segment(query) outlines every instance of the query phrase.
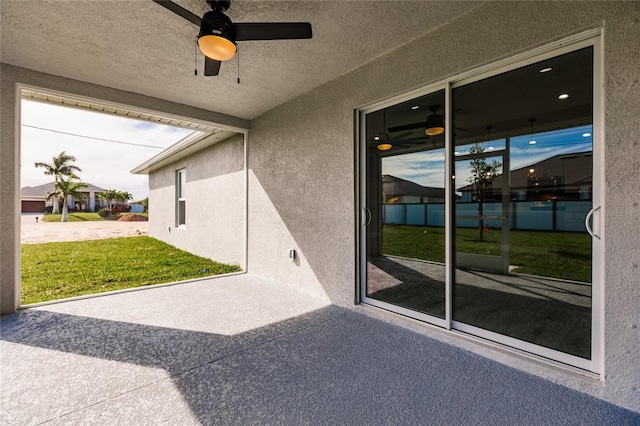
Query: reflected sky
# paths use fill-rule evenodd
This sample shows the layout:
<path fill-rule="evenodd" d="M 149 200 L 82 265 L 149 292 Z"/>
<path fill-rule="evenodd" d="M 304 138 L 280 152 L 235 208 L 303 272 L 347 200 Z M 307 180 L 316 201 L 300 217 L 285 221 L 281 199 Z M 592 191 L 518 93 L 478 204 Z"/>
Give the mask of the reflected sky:
<path fill-rule="evenodd" d="M 510 171 L 526 167 L 555 156 L 592 150 L 592 124 L 571 128 L 514 137 L 510 141 Z M 414 182 L 422 186 L 444 188 L 445 176 L 445 153 L 444 149 L 431 150 L 382 158 L 382 175 L 391 175 Z M 456 189 L 468 185 L 470 176 L 469 167 L 464 166 L 467 161 L 456 164 Z M 486 152 L 493 150 L 499 150 L 505 148 L 505 140 L 491 140 L 482 144 Z M 456 147 L 456 154 L 461 155 L 469 153 L 470 145 Z"/>

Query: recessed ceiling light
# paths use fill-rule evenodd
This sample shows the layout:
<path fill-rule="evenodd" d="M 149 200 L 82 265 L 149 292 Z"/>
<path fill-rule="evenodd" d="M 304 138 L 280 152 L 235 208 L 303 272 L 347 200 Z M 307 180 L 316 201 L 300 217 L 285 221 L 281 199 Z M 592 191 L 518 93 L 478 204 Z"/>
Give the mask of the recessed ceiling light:
<path fill-rule="evenodd" d="M 558 99 L 563 100 L 568 99 L 570 95 L 565 93 L 560 95 L 559 94 Z"/>
<path fill-rule="evenodd" d="M 456 151 L 455 150 L 454 155 L 460 155 L 460 152 Z"/>
<path fill-rule="evenodd" d="M 538 72 L 542 73 L 545 73 L 551 71 L 552 69 L 551 67 L 547 67 L 542 69 Z"/>
<path fill-rule="evenodd" d="M 494 150 L 495 148 L 491 146 L 486 149 L 488 150 Z"/>
<path fill-rule="evenodd" d="M 412 110 L 416 110 L 419 109 L 419 105 L 415 105 L 411 107 Z"/>
<path fill-rule="evenodd" d="M 582 137 L 590 137 L 591 135 L 591 133 L 590 133 L 586 132 L 588 133 L 584 133 L 583 132 Z"/>
<path fill-rule="evenodd" d="M 534 140 L 530 140 L 532 141 L 529 141 L 530 146 L 531 145 L 535 145 L 537 142 Z"/>
<path fill-rule="evenodd" d="M 374 139 L 375 140 L 377 141 L 381 139 L 380 138 L 379 136 L 375 136 Z"/>

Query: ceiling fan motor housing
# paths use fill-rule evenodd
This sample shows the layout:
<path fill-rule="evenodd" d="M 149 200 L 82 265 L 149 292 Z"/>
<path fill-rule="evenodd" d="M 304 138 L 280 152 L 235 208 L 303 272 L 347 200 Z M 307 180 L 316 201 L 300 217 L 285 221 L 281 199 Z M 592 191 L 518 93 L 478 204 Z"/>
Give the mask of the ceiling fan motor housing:
<path fill-rule="evenodd" d="M 214 35 L 222 37 L 234 43 L 235 43 L 235 32 L 231 20 L 224 13 L 216 11 L 208 11 L 203 17 L 199 35 L 198 38 L 208 35 Z"/>
<path fill-rule="evenodd" d="M 224 12 L 229 9 L 231 1 L 229 0 L 206 0 L 212 10 L 217 11 Z"/>

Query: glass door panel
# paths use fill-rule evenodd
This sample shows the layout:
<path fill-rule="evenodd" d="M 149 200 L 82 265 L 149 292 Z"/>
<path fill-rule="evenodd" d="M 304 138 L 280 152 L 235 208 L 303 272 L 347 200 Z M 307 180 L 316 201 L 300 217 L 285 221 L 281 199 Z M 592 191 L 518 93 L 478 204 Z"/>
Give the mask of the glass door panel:
<path fill-rule="evenodd" d="M 586 359 L 591 359 L 591 238 L 585 227 L 585 219 L 592 208 L 593 154 L 592 137 L 592 48 L 586 48 L 456 88 L 451 92 L 455 121 L 468 130 L 454 134 L 455 204 L 454 244 L 456 253 L 452 307 L 454 326 L 479 335 L 508 337 Z"/>
<path fill-rule="evenodd" d="M 366 197 L 367 221 L 367 245 L 366 298 L 400 308 L 407 309 L 440 318 L 445 318 L 445 216 L 444 212 L 445 192 L 444 109 L 444 92 L 440 91 L 388 108 L 368 114 L 366 118 L 367 162 L 367 193 Z M 441 129 L 429 130 L 430 136 L 425 131 L 439 125 Z"/>
<path fill-rule="evenodd" d="M 600 339 L 600 329 L 592 326 L 592 260 L 602 247 L 588 232 L 588 219 L 600 206 L 602 188 L 594 184 L 603 172 L 593 160 L 594 48 L 590 46 L 485 78 L 479 76 L 449 84 L 445 104 L 445 89 L 365 114 L 363 122 L 364 143 L 361 203 L 363 209 L 361 265 L 362 301 L 409 316 L 593 371 L 602 352 L 591 343 Z"/>

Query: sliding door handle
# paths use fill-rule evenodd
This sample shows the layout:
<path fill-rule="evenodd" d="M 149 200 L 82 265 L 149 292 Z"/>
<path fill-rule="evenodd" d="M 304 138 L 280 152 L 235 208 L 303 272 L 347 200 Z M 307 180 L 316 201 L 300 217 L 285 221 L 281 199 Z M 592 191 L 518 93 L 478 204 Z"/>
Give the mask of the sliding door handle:
<path fill-rule="evenodd" d="M 600 240 L 601 238 L 599 235 L 595 234 L 589 224 L 589 220 L 591 219 L 593 215 L 596 211 L 601 209 L 601 206 L 598 206 L 591 209 L 587 215 L 585 219 L 585 226 L 587 231 L 591 236 Z"/>
<path fill-rule="evenodd" d="M 367 208 L 363 208 L 363 221 L 362 226 L 365 227 L 369 225 L 372 219 L 372 215 L 369 209 Z"/>

